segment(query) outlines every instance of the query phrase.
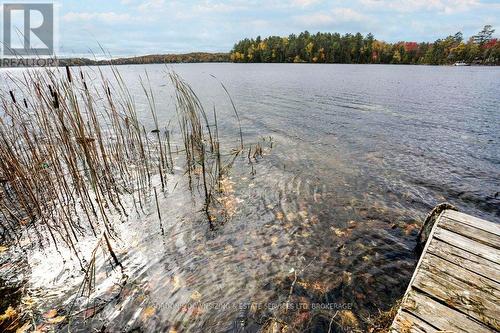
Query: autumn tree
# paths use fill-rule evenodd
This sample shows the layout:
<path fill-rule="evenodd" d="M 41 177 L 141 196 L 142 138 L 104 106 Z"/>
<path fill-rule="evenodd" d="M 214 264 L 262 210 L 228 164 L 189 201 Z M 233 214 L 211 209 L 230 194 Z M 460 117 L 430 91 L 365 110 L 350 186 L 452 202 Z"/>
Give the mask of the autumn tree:
<path fill-rule="evenodd" d="M 254 39 L 244 39 L 235 44 L 231 53 L 231 62 L 289 62 L 334 63 L 429 64 L 437 65 L 452 64 L 457 61 L 461 61 L 488 64 L 499 64 L 499 42 L 493 38 L 494 30 L 491 26 L 487 25 L 478 33 L 465 42 L 461 32 L 437 40 L 432 43 L 418 43 L 414 41 L 401 41 L 393 44 L 378 40 L 370 33 L 364 36 L 360 33 L 340 35 L 339 33 L 322 33 L 310 34 L 307 30 L 298 35 L 292 34 L 286 37 L 274 36 L 263 38 L 259 36 Z"/>

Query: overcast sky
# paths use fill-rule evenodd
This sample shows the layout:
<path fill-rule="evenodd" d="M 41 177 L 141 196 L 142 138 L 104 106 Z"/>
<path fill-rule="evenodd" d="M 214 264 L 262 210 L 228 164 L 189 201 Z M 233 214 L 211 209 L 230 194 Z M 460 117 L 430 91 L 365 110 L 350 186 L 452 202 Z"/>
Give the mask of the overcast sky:
<path fill-rule="evenodd" d="M 78 55 L 99 51 L 99 43 L 114 56 L 160 53 L 176 53 L 196 51 L 229 51 L 235 42 L 246 37 L 277 35 L 286 35 L 307 30 L 311 32 L 360 32 L 364 34 L 372 32 L 376 38 L 391 42 L 402 40 L 411 41 L 429 41 L 462 31 L 466 37 L 477 32 L 486 24 L 491 24 L 500 31 L 500 0 L 351 0 L 347 1 L 297 0 L 288 1 L 270 0 L 199 1 L 141 0 L 63 0 L 58 3 L 59 31 L 59 54 Z"/>

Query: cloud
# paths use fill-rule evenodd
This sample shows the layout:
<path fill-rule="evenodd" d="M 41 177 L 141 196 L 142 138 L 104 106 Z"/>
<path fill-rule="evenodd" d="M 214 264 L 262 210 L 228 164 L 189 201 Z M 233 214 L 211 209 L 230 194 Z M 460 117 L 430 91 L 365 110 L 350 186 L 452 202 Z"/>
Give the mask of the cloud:
<path fill-rule="evenodd" d="M 248 5 L 235 3 L 232 4 L 220 3 L 207 2 L 194 6 L 193 10 L 205 13 L 232 13 L 230 12 L 249 10 L 250 8 Z"/>
<path fill-rule="evenodd" d="M 131 21 L 132 17 L 127 13 L 121 14 L 113 12 L 69 12 L 63 16 L 63 21 L 70 23 L 92 21 L 98 21 L 104 23 L 110 24 L 115 23 L 121 23 Z"/>
<path fill-rule="evenodd" d="M 139 10 L 143 12 L 154 10 L 159 10 L 163 9 L 165 5 L 165 1 L 163 0 L 147 0 L 149 1 L 144 1 L 137 7 L 138 9 Z"/>
<path fill-rule="evenodd" d="M 422 11 L 435 11 L 448 14 L 470 10 L 472 7 L 479 6 L 480 4 L 479 0 L 407 0 L 403 1 L 395 0 L 360 0 L 361 4 L 370 8 L 374 8 L 382 10 L 390 10 L 403 13 L 408 13 Z"/>
<path fill-rule="evenodd" d="M 312 27 L 322 27 L 334 25 L 342 23 L 355 22 L 362 22 L 371 21 L 368 17 L 350 8 L 335 8 L 331 10 L 326 12 L 322 11 L 304 15 L 295 16 L 295 20 L 297 23 Z"/>
<path fill-rule="evenodd" d="M 292 3 L 293 6 L 303 7 L 307 7 L 318 4 L 324 1 L 320 0 L 293 0 Z"/>
<path fill-rule="evenodd" d="M 350 8 L 336 8 L 332 10 L 332 14 L 341 18 L 339 19 L 344 22 L 359 21 L 366 20 L 367 16 L 356 11 Z"/>

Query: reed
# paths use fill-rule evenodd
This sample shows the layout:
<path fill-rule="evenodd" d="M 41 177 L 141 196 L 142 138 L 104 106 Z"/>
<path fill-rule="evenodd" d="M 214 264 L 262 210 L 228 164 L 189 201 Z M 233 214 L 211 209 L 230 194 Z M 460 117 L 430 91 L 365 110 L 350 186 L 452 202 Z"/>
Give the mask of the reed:
<path fill-rule="evenodd" d="M 129 217 L 129 210 L 123 202 L 128 195 L 138 216 L 150 207 L 153 193 L 162 234 L 163 228 L 157 189 L 152 182 L 153 175 L 159 175 L 163 192 L 166 188 L 168 174 L 174 173 L 174 154 L 183 156 L 189 188 L 194 195 L 198 190 L 203 196 L 203 209 L 211 228 L 218 220 L 223 222 L 219 197 L 225 193 L 223 184 L 236 158 L 245 150 L 239 115 L 226 87 L 220 83 L 229 97 L 238 122 L 240 138 L 239 145 L 226 154 L 222 154 L 216 110 L 209 117 L 193 89 L 175 72 L 167 72 L 174 89 L 180 141 L 184 148 L 180 150 L 174 140 L 169 122 L 162 138 L 155 99 L 148 74 L 141 84 L 154 124 L 153 130 L 149 134 L 139 121 L 135 105 L 125 82 L 116 67 L 110 66 L 111 77 L 104 75 L 101 68 L 97 68 L 97 78 L 93 78 L 81 68 L 64 68 L 25 71 L 22 77 L 7 77 L 11 89 L 0 91 L 0 225 L 4 238 L 19 242 L 19 231 L 26 230 L 31 242 L 41 245 L 52 243 L 57 247 L 63 243 L 78 256 L 77 243 L 90 232 L 96 238 L 105 240 L 110 255 L 117 266 L 121 265 L 110 245 L 115 237 L 114 224 L 118 217 Z M 248 147 L 248 158 L 254 171 L 253 163 L 262 155 L 262 146 L 258 143 Z"/>
<path fill-rule="evenodd" d="M 223 161 L 220 146 L 219 130 L 215 108 L 214 106 L 212 124 L 197 95 L 185 81 L 174 72 L 170 72 L 169 76 L 176 92 L 176 108 L 185 150 L 186 166 L 190 187 L 193 187 L 193 176 L 201 183 L 205 200 L 204 205 L 204 211 L 211 228 L 215 227 L 217 216 L 222 216 L 217 196 L 223 195 L 222 181 L 227 175 L 237 157 L 245 149 L 243 145 L 243 137 L 240 125 L 240 145 L 232 150 L 227 159 Z M 237 114 L 234 102 L 230 99 L 236 115 Z M 229 95 L 227 90 L 223 85 L 224 90 Z"/>
<path fill-rule="evenodd" d="M 83 71 L 66 68 L 63 74 L 59 69 L 39 71 L 28 69 L 21 78 L 8 77 L 9 83 L 17 89 L 0 93 L 1 114 L 0 123 L 0 207 L 3 229 L 9 238 L 16 238 L 16 231 L 23 227 L 32 229 L 40 244 L 44 243 L 45 236 L 49 235 L 56 247 L 62 241 L 77 253 L 75 245 L 88 229 L 96 236 L 104 232 L 112 238 L 113 228 L 110 217 L 114 214 L 128 216 L 122 197 L 131 193 L 150 182 L 152 160 L 145 155 L 162 156 L 157 145 L 148 146 L 149 139 L 145 136 L 137 119 L 137 114 L 125 85 L 115 68 L 111 69 L 116 80 L 114 88 L 101 72 L 101 83 L 89 85 L 87 76 Z M 115 94 L 119 96 L 119 101 L 115 101 Z M 142 207 L 143 197 L 139 200 Z"/>

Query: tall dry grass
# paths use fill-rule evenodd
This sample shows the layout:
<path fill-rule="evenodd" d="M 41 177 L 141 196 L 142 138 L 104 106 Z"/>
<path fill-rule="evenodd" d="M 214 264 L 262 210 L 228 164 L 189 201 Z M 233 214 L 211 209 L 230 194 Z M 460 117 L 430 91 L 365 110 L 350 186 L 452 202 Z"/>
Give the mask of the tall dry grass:
<path fill-rule="evenodd" d="M 155 99 L 148 75 L 141 83 L 155 127 L 149 134 L 138 119 L 138 112 L 125 82 L 116 67 L 110 66 L 112 75 L 105 76 L 98 68 L 98 80 L 91 79 L 82 68 L 68 68 L 25 70 L 21 78 L 11 76 L 7 78 L 12 89 L 0 91 L 0 219 L 4 237 L 19 241 L 19 229 L 27 228 L 34 232 L 25 233 L 33 243 L 45 244 L 51 241 L 56 247 L 63 242 L 78 255 L 75 244 L 90 230 L 96 237 L 104 237 L 112 255 L 111 242 L 114 238 L 113 217 L 129 215 L 124 200 L 131 200 L 138 214 L 150 202 L 153 189 L 152 176 L 159 174 L 161 181 L 161 190 L 165 190 L 168 175 L 174 171 L 171 129 L 159 123 Z M 175 90 L 176 108 L 183 150 L 174 153 L 184 155 L 186 172 L 190 190 L 201 189 L 204 199 L 204 211 L 212 228 L 216 219 L 218 201 L 214 199 L 224 190 L 220 183 L 227 175 L 235 159 L 244 150 L 242 130 L 239 125 L 240 145 L 226 154 L 221 153 L 216 110 L 208 116 L 198 97 L 188 84 L 177 73 L 169 72 L 168 77 Z M 239 123 L 239 116 L 231 98 L 231 103 Z M 222 86 L 229 97 L 228 90 Z"/>
<path fill-rule="evenodd" d="M 99 71 L 100 83 L 92 82 L 82 69 L 64 69 L 26 70 L 21 78 L 8 77 L 12 90 L 0 94 L 1 111 L 0 124 L 0 215 L 4 232 L 12 239 L 18 238 L 20 228 L 29 228 L 35 232 L 25 233 L 34 242 L 44 244 L 47 236 L 57 247 L 62 241 L 78 255 L 75 245 L 88 229 L 95 235 L 106 237 L 108 248 L 114 236 L 110 215 L 128 216 L 128 212 L 122 201 L 125 194 L 131 195 L 142 206 L 145 200 L 140 194 L 148 189 L 153 168 L 160 168 L 150 156 L 160 155 L 159 146 L 146 144 L 149 140 L 137 118 L 137 112 L 125 84 L 118 71 L 112 67 L 114 85 Z"/>

